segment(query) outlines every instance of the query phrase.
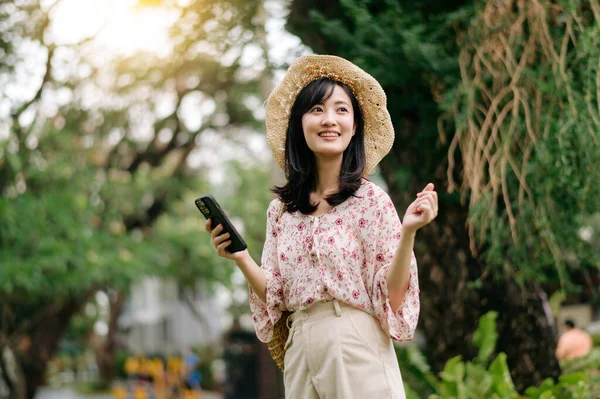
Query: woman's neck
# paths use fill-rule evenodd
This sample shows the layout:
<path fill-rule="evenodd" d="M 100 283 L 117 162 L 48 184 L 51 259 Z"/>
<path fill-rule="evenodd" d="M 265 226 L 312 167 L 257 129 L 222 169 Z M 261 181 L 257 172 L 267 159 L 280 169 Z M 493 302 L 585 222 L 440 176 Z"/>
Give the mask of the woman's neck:
<path fill-rule="evenodd" d="M 339 188 L 339 179 L 341 168 L 342 158 L 327 160 L 317 159 L 317 178 L 315 190 L 316 197 L 322 198 L 332 193 L 336 192 Z"/>

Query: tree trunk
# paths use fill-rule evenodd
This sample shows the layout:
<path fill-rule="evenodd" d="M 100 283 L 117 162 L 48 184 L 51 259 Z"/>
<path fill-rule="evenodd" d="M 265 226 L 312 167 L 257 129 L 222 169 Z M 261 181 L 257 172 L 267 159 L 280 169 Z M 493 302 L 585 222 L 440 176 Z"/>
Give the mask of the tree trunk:
<path fill-rule="evenodd" d="M 498 331 L 499 335 L 497 350 L 507 353 L 507 360 L 515 386 L 521 393 L 530 385 L 538 385 L 545 379 L 549 377 L 556 379 L 560 376 L 560 366 L 555 356 L 557 330 L 550 310 L 546 293 L 535 283 L 528 284 L 524 287 L 519 287 L 513 280 L 488 281 L 481 290 L 482 304 L 485 310 L 496 310 L 498 314 Z"/>
<path fill-rule="evenodd" d="M 102 342 L 95 346 L 95 351 L 97 363 L 102 385 L 108 387 L 114 379 L 116 375 L 116 367 L 114 359 L 115 351 L 118 345 L 117 339 L 118 327 L 118 320 L 126 301 L 126 295 L 120 290 L 111 290 L 108 292 L 110 311 L 108 323 L 108 331 L 106 337 Z"/>
<path fill-rule="evenodd" d="M 27 399 L 33 399 L 34 398 L 38 388 L 44 384 L 46 368 L 48 362 L 56 351 L 60 342 L 66 331 L 73 316 L 79 312 L 88 299 L 89 295 L 83 295 L 80 297 L 72 297 L 65 300 L 58 310 L 41 319 L 37 328 L 32 333 L 30 337 L 31 341 L 31 345 L 26 353 L 21 357 L 21 364 L 27 387 Z M 53 304 L 49 306 L 57 306 Z"/>
<path fill-rule="evenodd" d="M 16 355 L 16 352 L 3 337 L 0 341 L 5 343 L 0 346 L 0 377 L 5 387 L 9 390 L 11 399 L 26 399 L 26 386 L 22 371 Z"/>
<path fill-rule="evenodd" d="M 519 391 L 530 385 L 538 385 L 545 377 L 557 377 L 561 371 L 553 354 L 556 343 L 552 319 L 546 316 L 544 299 L 536 286 L 533 291 L 521 291 L 511 279 L 496 281 L 486 273 L 483 261 L 474 257 L 470 250 L 467 226 L 468 208 L 461 203 L 457 195 L 448 195 L 446 171 L 448 147 L 439 143 L 435 123 L 439 111 L 427 79 L 423 72 L 411 66 L 410 54 L 405 54 L 407 58 L 394 61 L 405 70 L 386 73 L 406 74 L 405 78 L 391 79 L 387 76 L 386 82 L 405 82 L 403 87 L 392 83 L 384 88 L 388 97 L 388 107 L 393 119 L 396 136 L 394 147 L 381 164 L 381 172 L 401 218 L 409 204 L 428 182 L 434 182 L 439 195 L 439 214 L 437 219 L 418 233 L 415 251 L 419 264 L 421 314 L 419 327 L 425 336 L 427 345 L 426 351 L 434 370 L 440 371 L 449 358 L 459 355 L 470 360 L 477 352 L 472 343 L 472 335 L 481 316 L 489 310 L 499 311 L 497 326 L 500 337 L 496 349 L 507 354 L 513 380 Z M 355 24 L 344 12 L 337 1 L 295 0 L 292 4 L 287 27 L 317 53 L 338 55 L 353 61 L 359 57 L 362 64 L 377 63 L 377 58 L 358 53 L 356 49 L 367 48 L 375 54 L 380 50 L 361 35 L 355 37 L 356 44 L 350 47 L 339 43 L 321 33 L 310 14 L 314 9 L 324 14 L 325 18 L 341 20 L 344 26 L 351 27 Z M 463 2 L 457 0 L 443 5 L 446 9 L 460 7 Z M 426 13 L 433 15 L 440 10 L 427 9 Z M 477 289 L 474 283 L 479 280 L 481 285 Z M 451 137 L 444 142 L 451 142 Z"/>

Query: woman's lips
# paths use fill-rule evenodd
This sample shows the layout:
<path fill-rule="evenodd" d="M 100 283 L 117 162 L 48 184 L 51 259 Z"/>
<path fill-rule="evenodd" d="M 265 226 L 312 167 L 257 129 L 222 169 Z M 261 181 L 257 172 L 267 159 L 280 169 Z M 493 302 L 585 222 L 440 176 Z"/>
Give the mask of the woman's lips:
<path fill-rule="evenodd" d="M 334 140 L 341 136 L 342 135 L 338 132 L 334 131 L 322 131 L 324 132 L 319 132 L 318 136 L 323 139 L 326 140 Z"/>

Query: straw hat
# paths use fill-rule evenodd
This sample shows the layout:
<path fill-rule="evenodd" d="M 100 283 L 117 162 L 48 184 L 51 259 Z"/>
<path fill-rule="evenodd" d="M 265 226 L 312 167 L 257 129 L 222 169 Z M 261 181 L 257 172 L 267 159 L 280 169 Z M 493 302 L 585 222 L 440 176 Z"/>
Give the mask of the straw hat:
<path fill-rule="evenodd" d="M 340 57 L 329 55 L 309 55 L 298 58 L 289 68 L 281 83 L 274 90 L 266 101 L 266 128 L 267 140 L 272 150 L 274 159 L 283 171 L 285 168 L 285 146 L 287 130 L 293 104 L 300 91 L 310 82 L 325 77 L 343 83 L 349 87 L 355 95 L 362 110 L 364 122 L 366 161 L 365 175 L 369 174 L 373 169 L 390 150 L 394 140 L 394 132 L 387 106 L 386 96 L 380 84 L 370 75 L 352 63 Z"/>

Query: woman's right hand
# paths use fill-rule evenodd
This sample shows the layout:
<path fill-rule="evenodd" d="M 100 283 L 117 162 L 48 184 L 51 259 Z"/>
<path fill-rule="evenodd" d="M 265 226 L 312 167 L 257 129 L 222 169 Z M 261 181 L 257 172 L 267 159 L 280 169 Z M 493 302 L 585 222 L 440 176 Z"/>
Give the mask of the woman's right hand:
<path fill-rule="evenodd" d="M 211 241 L 216 250 L 218 255 L 222 257 L 236 261 L 236 263 L 246 257 L 250 257 L 247 249 L 233 253 L 228 252 L 226 248 L 231 244 L 230 235 L 229 233 L 221 234 L 223 227 L 221 224 L 217 225 L 213 230 L 212 225 L 212 219 L 209 218 L 206 223 L 205 226 L 206 231 L 210 233 L 212 237 Z"/>
<path fill-rule="evenodd" d="M 211 241 L 219 256 L 234 260 L 246 278 L 252 288 L 262 301 L 266 303 L 266 277 L 265 273 L 254 261 L 249 254 L 247 249 L 232 254 L 225 249 L 232 243 L 229 237 L 229 232 L 219 236 L 224 227 L 220 224 L 213 229 L 211 219 L 208 219 L 205 226 L 206 231 L 210 233 L 212 237 Z"/>

